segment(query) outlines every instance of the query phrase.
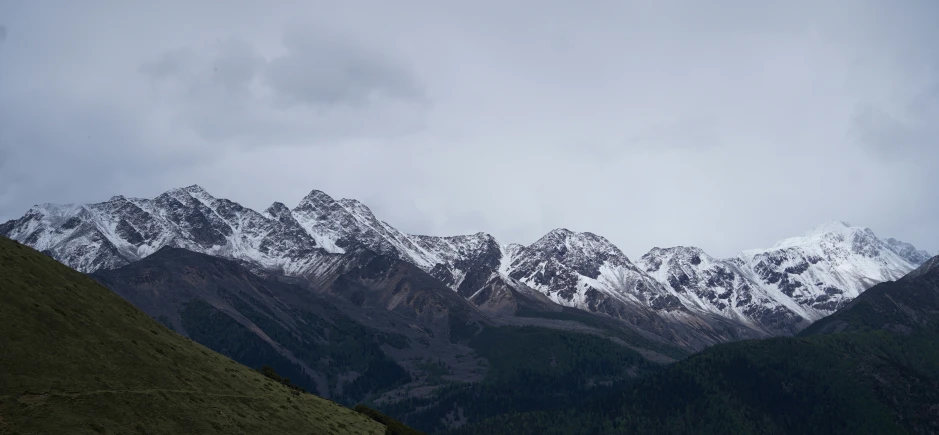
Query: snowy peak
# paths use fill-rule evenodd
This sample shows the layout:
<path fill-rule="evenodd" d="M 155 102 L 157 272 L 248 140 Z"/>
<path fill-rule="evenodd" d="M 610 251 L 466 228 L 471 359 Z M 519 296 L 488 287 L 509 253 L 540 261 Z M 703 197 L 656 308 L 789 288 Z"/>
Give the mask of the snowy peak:
<path fill-rule="evenodd" d="M 576 232 L 563 228 L 559 228 L 551 231 L 528 247 L 530 249 L 539 250 L 548 249 L 552 249 L 563 244 L 570 249 L 574 249 L 585 254 L 604 252 L 611 254 L 622 255 L 622 252 L 614 245 L 606 239 L 593 233 L 587 232 Z"/>
<path fill-rule="evenodd" d="M 321 191 L 314 190 L 302 200 L 298 206 L 292 210 L 292 214 L 299 224 L 328 252 L 341 253 L 356 245 L 363 246 L 377 253 L 408 261 L 428 272 L 436 263 L 435 258 L 416 244 L 410 237 L 384 222 L 377 219 L 368 207 L 358 201 L 349 199 L 335 200 Z"/>
<path fill-rule="evenodd" d="M 511 278 L 541 292 L 559 304 L 622 317 L 627 312 L 634 309 L 645 310 L 651 307 L 656 309 L 671 310 L 679 308 L 677 300 L 667 295 L 661 285 L 634 265 L 617 247 L 601 236 L 589 232 L 580 233 L 561 228 L 553 230 L 528 247 L 513 245 L 507 246 L 503 251 L 512 261 L 500 264 L 500 270 Z"/>
<path fill-rule="evenodd" d="M 187 187 L 172 189 L 159 196 L 172 197 L 185 204 L 191 204 L 193 200 L 205 204 L 212 204 L 217 200 L 200 186 L 196 185 L 192 185 Z"/>
<path fill-rule="evenodd" d="M 648 265 L 647 271 L 650 272 L 657 270 L 663 261 L 668 261 L 672 259 L 679 259 L 693 265 L 697 265 L 701 263 L 703 258 L 712 259 L 702 249 L 695 247 L 676 246 L 678 247 L 662 248 L 655 247 L 646 254 L 641 257 L 640 261 Z"/>
<path fill-rule="evenodd" d="M 314 189 L 308 194 L 300 201 L 299 206 L 303 206 L 306 204 L 331 204 L 335 202 L 333 198 L 324 192 L 319 190 Z"/>
<path fill-rule="evenodd" d="M 911 244 L 900 241 L 893 238 L 888 238 L 886 241 L 887 247 L 904 259 L 912 264 L 922 264 L 929 260 L 933 256 L 924 250 L 919 250 Z"/>
<path fill-rule="evenodd" d="M 710 257 L 697 247 L 654 248 L 637 262 L 641 268 L 676 294 L 684 305 L 740 319 L 772 334 L 797 332 L 810 321 L 826 316 L 844 305 L 869 287 L 880 282 L 898 279 L 927 258 L 925 253 L 906 243 L 880 239 L 870 229 L 835 220 L 822 224 L 798 237 L 789 238 L 776 243 L 773 248 L 743 251 L 737 258 L 723 260 Z"/>
<path fill-rule="evenodd" d="M 770 249 L 745 251 L 733 261 L 759 286 L 764 289 L 776 300 L 797 310 L 804 309 L 804 315 L 814 320 L 833 312 L 868 288 L 880 282 L 899 279 L 918 265 L 909 261 L 917 256 L 915 248 L 907 247 L 901 242 L 892 244 L 878 237 L 868 228 L 852 226 L 840 221 L 833 221 L 822 225 L 800 237 L 783 240 Z M 898 251 L 907 253 L 902 256 Z"/>
<path fill-rule="evenodd" d="M 810 231 L 806 232 L 803 236 L 785 239 L 776 243 L 772 249 L 782 249 L 794 247 L 825 244 L 831 246 L 838 244 L 849 243 L 853 243 L 856 239 L 860 245 L 872 238 L 876 238 L 871 230 L 867 228 L 852 226 L 844 222 L 835 220 L 823 224 Z"/>
<path fill-rule="evenodd" d="M 145 257 L 168 245 L 237 260 L 262 269 L 289 271 L 308 266 L 315 258 L 316 242 L 294 226 L 286 225 L 226 199 L 214 198 L 198 185 L 168 190 L 152 200 L 115 196 L 106 202 L 81 206 L 49 206 L 33 208 L 42 218 L 19 220 L 6 233 L 11 237 L 37 247 L 41 246 L 62 262 L 84 272 L 118 267 Z"/>
<path fill-rule="evenodd" d="M 563 265 L 574 269 L 582 275 L 595 279 L 599 274 L 599 268 L 607 262 L 619 266 L 632 266 L 627 257 L 618 248 L 603 237 L 587 232 L 580 233 L 561 228 L 553 230 L 529 246 L 526 250 L 543 259 L 552 259 Z"/>
<path fill-rule="evenodd" d="M 275 202 L 265 210 L 264 215 L 272 219 L 281 221 L 283 219 L 294 220 L 290 209 L 284 204 L 280 202 Z"/>
<path fill-rule="evenodd" d="M 443 237 L 416 235 L 408 236 L 422 253 L 427 264 L 433 265 L 429 273 L 462 294 L 470 294 L 479 289 L 493 272 L 498 270 L 503 260 L 501 246 L 495 238 L 488 234 L 480 232 L 472 235 L 466 235 Z"/>

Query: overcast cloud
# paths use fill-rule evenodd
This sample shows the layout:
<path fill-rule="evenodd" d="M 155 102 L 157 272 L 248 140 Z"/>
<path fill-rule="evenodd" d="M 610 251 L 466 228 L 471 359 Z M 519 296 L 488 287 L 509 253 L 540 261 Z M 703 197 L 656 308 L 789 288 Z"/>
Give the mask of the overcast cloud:
<path fill-rule="evenodd" d="M 738 250 L 767 246 L 834 218 L 870 227 L 880 236 L 901 238 L 933 253 L 939 252 L 939 196 L 935 173 L 939 152 L 939 1 L 570 1 L 462 2 L 407 1 L 287 2 L 205 1 L 128 2 L 3 0 L 0 4 L 0 221 L 18 217 L 35 203 L 101 202 L 116 194 L 151 197 L 173 187 L 200 184 L 212 193 L 260 210 L 277 200 L 294 205 L 313 188 L 363 201 L 382 219 L 407 232 L 446 235 L 488 231 L 504 242 L 530 243 L 556 226 L 604 235 L 634 258 L 655 246 L 696 245 L 717 256 L 733 256 Z"/>

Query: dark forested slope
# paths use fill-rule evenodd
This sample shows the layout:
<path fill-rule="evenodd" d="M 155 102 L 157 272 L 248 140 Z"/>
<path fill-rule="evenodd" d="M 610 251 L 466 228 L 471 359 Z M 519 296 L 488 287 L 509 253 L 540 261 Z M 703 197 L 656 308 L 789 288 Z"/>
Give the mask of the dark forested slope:
<path fill-rule="evenodd" d="M 660 374 L 650 376 L 620 392 L 561 413 L 513 413 L 460 429 L 457 433 L 501 434 L 692 433 L 826 434 L 939 433 L 939 283 L 939 262 L 935 258 L 899 281 L 876 285 L 838 312 L 807 329 L 800 337 L 750 341 L 716 346 L 676 364 Z"/>

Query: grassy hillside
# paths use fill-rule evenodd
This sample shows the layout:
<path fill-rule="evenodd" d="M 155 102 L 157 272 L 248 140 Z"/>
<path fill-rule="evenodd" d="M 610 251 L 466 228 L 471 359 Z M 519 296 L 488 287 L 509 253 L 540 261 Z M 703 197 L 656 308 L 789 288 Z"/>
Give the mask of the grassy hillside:
<path fill-rule="evenodd" d="M 312 395 L 298 393 L 170 331 L 98 283 L 25 246 L 0 237 L 0 417 L 0 434 L 85 434 L 177 434 L 187 433 L 249 434 L 384 434 L 386 427 L 368 417 Z"/>

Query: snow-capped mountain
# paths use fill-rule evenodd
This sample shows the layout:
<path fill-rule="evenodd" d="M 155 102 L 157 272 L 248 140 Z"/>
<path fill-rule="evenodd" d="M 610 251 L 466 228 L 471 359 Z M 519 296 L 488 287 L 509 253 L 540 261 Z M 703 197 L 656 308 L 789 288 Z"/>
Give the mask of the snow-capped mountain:
<path fill-rule="evenodd" d="M 887 247 L 911 264 L 922 264 L 931 259 L 931 255 L 926 251 L 917 249 L 911 244 L 900 241 L 893 238 L 889 238 L 885 240 Z"/>
<path fill-rule="evenodd" d="M 740 322 L 754 329 L 773 335 L 793 332 L 806 325 L 806 319 L 785 304 L 781 304 L 770 295 L 733 262 L 714 258 L 695 247 L 675 247 L 665 249 L 655 248 L 638 260 L 638 265 L 653 278 L 666 285 L 683 305 L 720 315 Z"/>
<path fill-rule="evenodd" d="M 682 303 L 737 319 L 772 334 L 796 332 L 813 321 L 832 313 L 868 288 L 880 282 L 898 279 L 929 258 L 928 252 L 916 250 L 912 245 L 891 239 L 879 239 L 870 229 L 851 226 L 838 220 L 821 225 L 803 235 L 778 242 L 773 248 L 744 251 L 732 259 L 715 259 L 697 248 L 653 249 L 639 261 L 640 266 L 659 281 L 682 293 Z"/>
<path fill-rule="evenodd" d="M 836 310 L 868 288 L 880 282 L 898 279 L 914 269 L 927 259 L 928 255 L 921 261 L 911 256 L 909 251 L 916 253 L 915 249 L 906 250 L 903 243 L 890 243 L 877 237 L 870 229 L 851 226 L 841 221 L 832 221 L 818 227 L 802 236 L 783 240 L 770 249 L 745 251 L 735 259 L 735 263 L 741 265 L 751 279 L 774 294 L 777 300 L 783 301 L 792 300 L 804 309 L 805 316 L 811 320 L 815 320 Z M 909 262 L 908 258 L 914 258 L 916 263 Z"/>
<path fill-rule="evenodd" d="M 279 271 L 285 274 L 298 274 L 315 264 L 327 251 L 321 249 L 315 238 L 290 223 L 272 219 L 229 200 L 214 198 L 198 186 L 170 190 L 153 199 L 126 198 L 118 195 L 103 203 L 65 206 L 47 204 L 34 206 L 20 219 L 8 222 L 0 228 L 0 234 L 35 248 L 82 272 L 90 272 L 122 266 L 150 255 L 165 246 L 179 247 L 193 251 L 242 261 L 259 268 Z"/>
<path fill-rule="evenodd" d="M 167 245 L 239 261 L 254 270 L 310 279 L 328 269 L 342 268 L 343 255 L 361 248 L 413 264 L 480 307 L 496 314 L 517 308 L 518 304 L 557 304 L 615 316 L 633 324 L 675 322 L 706 330 L 720 341 L 740 334 L 722 332 L 720 324 L 730 322 L 758 335 L 792 333 L 841 306 L 868 287 L 882 281 L 898 278 L 928 259 L 929 254 L 901 241 L 879 239 L 869 230 L 833 221 L 799 237 L 781 241 L 771 249 L 747 251 L 732 259 L 716 259 L 694 247 L 655 248 L 635 263 L 601 235 L 555 229 L 531 245 L 503 244 L 486 233 L 448 237 L 409 235 L 378 219 L 366 206 L 352 199 L 335 200 L 321 191 L 314 190 L 292 209 L 277 201 L 261 214 L 226 199 L 215 198 L 197 185 L 168 191 L 152 199 L 113 197 L 107 202 L 84 205 L 42 205 L 31 208 L 22 218 L 0 225 L 0 234 L 34 247 L 83 272 L 114 268 L 142 259 Z"/>
<path fill-rule="evenodd" d="M 518 247 L 504 271 L 512 278 L 540 291 L 559 304 L 614 314 L 609 303 L 613 301 L 633 305 L 642 305 L 658 310 L 670 311 L 681 307 L 679 301 L 663 289 L 661 285 L 634 265 L 619 249 L 603 237 L 588 232 L 579 233 L 564 229 L 555 229 L 528 247 Z"/>

